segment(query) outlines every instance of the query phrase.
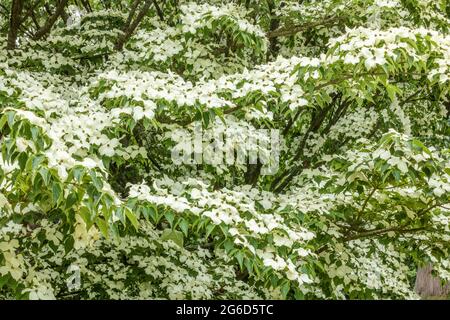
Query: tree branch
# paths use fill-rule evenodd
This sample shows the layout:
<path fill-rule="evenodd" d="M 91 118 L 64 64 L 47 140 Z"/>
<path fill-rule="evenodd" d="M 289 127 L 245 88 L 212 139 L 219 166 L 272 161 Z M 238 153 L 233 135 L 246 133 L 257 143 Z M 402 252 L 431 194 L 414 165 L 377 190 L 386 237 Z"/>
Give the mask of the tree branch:
<path fill-rule="evenodd" d="M 378 188 L 375 186 L 374 186 L 369 194 L 365 200 L 363 204 L 361 209 L 357 214 L 355 221 L 358 222 L 359 222 L 360 218 L 361 218 L 363 213 L 364 213 L 369 201 L 372 197 Z"/>
<path fill-rule="evenodd" d="M 408 229 L 401 229 L 401 227 L 394 227 L 382 229 L 374 229 L 365 231 L 346 237 L 342 239 L 342 243 L 348 242 L 354 240 L 362 238 L 366 238 L 375 236 L 379 236 L 385 234 L 389 232 L 397 232 L 398 234 L 402 234 L 418 232 L 423 231 L 428 229 L 428 227 L 422 226 L 424 227 L 420 227 Z M 324 251 L 329 247 L 328 243 L 318 249 L 316 252 L 318 254 Z"/>
<path fill-rule="evenodd" d="M 142 8 L 133 22 L 128 26 L 124 32 L 118 39 L 115 46 L 115 49 L 120 50 L 122 50 L 124 45 L 128 40 L 131 36 L 141 21 L 147 13 L 149 9 L 152 2 L 151 0 L 146 0 Z"/>
<path fill-rule="evenodd" d="M 42 27 L 39 24 L 38 20 L 37 19 L 34 11 L 32 11 L 31 16 L 33 22 L 36 28 L 36 30 L 40 29 Z"/>
<path fill-rule="evenodd" d="M 296 25 L 291 27 L 285 27 L 266 33 L 266 35 L 269 39 L 277 37 L 294 35 L 294 34 L 319 26 L 325 26 L 331 24 L 333 24 L 343 19 L 342 17 L 332 17 L 321 21 L 311 22 L 305 23 L 300 25 Z"/>
<path fill-rule="evenodd" d="M 63 14 L 65 6 L 67 5 L 68 1 L 69 0 L 61 0 L 58 4 L 58 5 L 55 11 L 46 22 L 43 27 L 38 30 L 34 35 L 33 38 L 34 40 L 38 40 L 46 36 L 51 30 L 51 29 L 58 18 Z"/>
<path fill-rule="evenodd" d="M 163 21 L 164 21 L 164 17 L 163 13 L 156 0 L 152 0 L 153 4 L 154 4 L 155 8 L 160 20 Z"/>
<path fill-rule="evenodd" d="M 90 13 L 91 11 L 92 13 L 92 10 L 89 0 L 81 0 L 81 2 L 86 11 Z"/>
<path fill-rule="evenodd" d="M 142 0 L 134 0 L 131 6 L 131 9 L 128 16 L 124 26 L 123 31 L 125 32 L 126 29 L 129 28 L 130 25 L 132 20 L 134 17 L 136 11 L 141 1 Z"/>
<path fill-rule="evenodd" d="M 9 15 L 9 11 L 7 7 L 4 5 L 0 3 L 0 7 L 4 12 L 6 15 Z"/>
<path fill-rule="evenodd" d="M 27 11 L 21 19 L 20 23 L 22 24 L 22 23 L 26 21 L 27 18 L 34 15 L 34 9 L 40 4 L 41 0 L 37 0 L 34 4 L 31 4 Z"/>
<path fill-rule="evenodd" d="M 389 232 L 397 232 L 398 234 L 411 233 L 425 230 L 428 228 L 426 227 L 420 227 L 408 229 L 401 229 L 398 227 L 391 227 L 393 228 L 377 229 L 369 230 L 367 231 L 355 234 L 356 235 L 349 236 L 343 239 L 345 243 L 346 242 L 362 238 L 375 236 L 385 234 Z"/>

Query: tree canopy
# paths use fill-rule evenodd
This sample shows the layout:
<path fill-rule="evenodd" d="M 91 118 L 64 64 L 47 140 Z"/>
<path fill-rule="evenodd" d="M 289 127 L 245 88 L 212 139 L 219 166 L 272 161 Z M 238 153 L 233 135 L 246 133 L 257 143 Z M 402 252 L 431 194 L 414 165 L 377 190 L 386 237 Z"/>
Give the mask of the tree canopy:
<path fill-rule="evenodd" d="M 337 299 L 418 298 L 413 287 L 417 268 L 429 263 L 443 282 L 450 281 L 450 2 L 445 0 L 308 0 L 299 1 L 71 0 L 0 0 L 0 298 L 37 299 Z"/>

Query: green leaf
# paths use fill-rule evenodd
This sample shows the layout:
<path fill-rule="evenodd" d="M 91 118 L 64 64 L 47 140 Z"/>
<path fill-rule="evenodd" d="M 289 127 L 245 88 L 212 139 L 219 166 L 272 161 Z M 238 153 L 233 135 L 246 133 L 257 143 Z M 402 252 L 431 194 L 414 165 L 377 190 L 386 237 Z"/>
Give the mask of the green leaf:
<path fill-rule="evenodd" d="M 68 253 L 73 249 L 74 245 L 74 240 L 72 236 L 68 236 L 65 241 L 64 244 L 65 253 L 67 254 Z"/>
<path fill-rule="evenodd" d="M 6 114 L 4 115 L 0 118 L 0 130 L 2 130 L 7 121 L 7 116 Z"/>
<path fill-rule="evenodd" d="M 175 216 L 173 212 L 169 211 L 168 211 L 164 213 L 164 216 L 169 223 L 171 228 L 173 227 L 173 222 L 175 218 Z"/>
<path fill-rule="evenodd" d="M 412 142 L 412 144 L 422 150 L 429 155 L 431 155 L 431 151 L 420 141 L 416 139 L 413 139 Z"/>
<path fill-rule="evenodd" d="M 286 299 L 287 295 L 288 295 L 290 288 L 290 281 L 284 281 L 283 285 L 281 287 L 281 292 L 284 299 Z"/>
<path fill-rule="evenodd" d="M 60 201 L 62 196 L 62 192 L 63 190 L 61 186 L 58 182 L 53 182 L 52 187 L 52 200 L 54 204 L 58 205 Z"/>
<path fill-rule="evenodd" d="M 105 220 L 101 218 L 97 218 L 96 223 L 96 224 L 99 228 L 103 236 L 107 239 L 109 238 L 108 228 L 108 224 Z"/>
<path fill-rule="evenodd" d="M 76 192 L 71 192 L 68 196 L 66 201 L 65 204 L 65 208 L 67 209 L 71 208 L 74 204 L 78 202 L 78 196 Z"/>
<path fill-rule="evenodd" d="M 101 191 L 103 187 L 103 183 L 101 179 L 102 178 L 99 178 L 94 170 L 90 170 L 89 174 L 90 174 L 92 181 L 95 187 L 98 191 Z"/>
<path fill-rule="evenodd" d="M 143 211 L 144 217 L 149 218 L 151 218 L 155 224 L 158 224 L 160 219 L 160 216 L 159 216 L 157 207 L 156 207 L 152 205 L 147 205 L 143 207 Z"/>
<path fill-rule="evenodd" d="M 216 226 L 217 225 L 211 224 L 209 224 L 206 229 L 206 237 L 209 237 L 210 235 L 214 230 Z"/>
<path fill-rule="evenodd" d="M 139 223 L 137 219 L 135 214 L 128 208 L 124 208 L 126 217 L 130 220 L 130 221 L 135 228 L 137 231 L 138 229 Z"/>
<path fill-rule="evenodd" d="M 161 240 L 168 241 L 166 240 L 171 240 L 180 247 L 183 248 L 184 243 L 184 239 L 183 235 L 180 231 L 168 229 L 165 229 L 162 234 L 161 236 Z"/>
<path fill-rule="evenodd" d="M 387 84 L 386 87 L 388 95 L 391 101 L 393 101 L 395 98 L 397 90 L 397 87 L 389 84 Z"/>
<path fill-rule="evenodd" d="M 81 182 L 81 180 L 84 174 L 85 170 L 85 168 L 80 166 L 77 166 L 72 169 L 72 170 L 74 178 L 78 181 L 76 182 Z"/>
<path fill-rule="evenodd" d="M 22 171 L 24 171 L 27 163 L 28 157 L 27 153 L 25 152 L 21 152 L 23 153 L 20 153 L 18 158 L 19 166 Z"/>
<path fill-rule="evenodd" d="M 45 160 L 44 156 L 40 155 L 35 157 L 34 157 L 32 161 L 32 169 L 35 170 L 39 167 L 38 166 L 43 162 L 44 158 Z"/>
<path fill-rule="evenodd" d="M 234 247 L 233 241 L 231 239 L 227 239 L 223 244 L 224 247 L 227 253 L 233 249 Z"/>
<path fill-rule="evenodd" d="M 189 224 L 188 221 L 187 221 L 183 218 L 179 220 L 179 224 L 177 224 L 181 227 L 180 228 L 184 235 L 185 236 L 187 237 L 188 235 Z"/>
<path fill-rule="evenodd" d="M 12 128 L 14 123 L 15 116 L 15 112 L 11 111 L 10 110 L 7 114 L 8 124 L 10 128 Z"/>
<path fill-rule="evenodd" d="M 239 250 L 238 249 L 235 255 L 234 255 L 238 262 L 240 267 L 240 270 L 244 269 L 243 268 L 243 260 L 244 258 L 242 252 Z"/>

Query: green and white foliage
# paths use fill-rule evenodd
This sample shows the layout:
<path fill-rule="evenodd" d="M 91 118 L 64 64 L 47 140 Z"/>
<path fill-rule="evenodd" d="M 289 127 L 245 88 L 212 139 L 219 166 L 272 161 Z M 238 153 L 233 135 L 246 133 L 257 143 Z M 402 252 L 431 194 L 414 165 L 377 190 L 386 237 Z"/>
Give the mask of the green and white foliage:
<path fill-rule="evenodd" d="M 47 299 L 157 299 L 279 299 L 418 298 L 413 289 L 416 268 L 430 262 L 443 282 L 450 281 L 450 10 L 450 3 L 446 0 L 206 1 L 38 1 L 0 0 L 0 298 Z M 170 152 L 188 142 L 189 135 L 199 123 L 205 132 L 233 131 L 236 137 L 227 145 L 218 145 L 219 151 L 253 149 L 244 142 L 262 129 L 278 130 L 283 138 L 278 171 L 273 175 L 261 175 L 261 164 L 174 164 Z M 16 36 L 12 35 L 14 7 L 22 4 Z"/>

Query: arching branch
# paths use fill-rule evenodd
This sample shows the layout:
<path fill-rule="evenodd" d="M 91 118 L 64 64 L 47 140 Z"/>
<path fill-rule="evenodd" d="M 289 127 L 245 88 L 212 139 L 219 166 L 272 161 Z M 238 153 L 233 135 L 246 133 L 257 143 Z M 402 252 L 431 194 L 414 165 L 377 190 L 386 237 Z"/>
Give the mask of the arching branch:
<path fill-rule="evenodd" d="M 81 0 L 81 3 L 85 10 L 90 13 L 91 11 L 92 13 L 92 8 L 90 4 L 89 0 Z"/>
<path fill-rule="evenodd" d="M 294 34 L 305 31 L 311 28 L 314 28 L 320 26 L 325 26 L 332 25 L 337 23 L 344 18 L 340 17 L 330 17 L 332 18 L 327 18 L 323 20 L 311 22 L 308 22 L 300 25 L 296 25 L 288 27 L 284 27 L 267 33 L 267 36 L 269 39 L 278 37 L 294 35 Z"/>
<path fill-rule="evenodd" d="M 41 0 L 37 0 L 37 1 L 29 6 L 26 12 L 21 19 L 21 24 L 27 20 L 27 19 L 33 15 L 34 11 L 39 4 L 41 4 Z"/>
<path fill-rule="evenodd" d="M 34 40 L 38 40 L 46 36 L 51 30 L 51 29 L 58 18 L 64 13 L 64 9 L 68 2 L 68 0 L 61 0 L 57 6 L 55 12 L 51 15 L 42 28 L 41 28 L 34 34 L 33 38 Z"/>
<path fill-rule="evenodd" d="M 161 9 L 156 0 L 152 0 L 152 1 L 154 5 L 159 18 L 162 21 L 164 21 L 164 15 Z"/>
<path fill-rule="evenodd" d="M 127 19 L 125 23 L 124 30 L 128 28 L 129 28 L 130 25 L 132 20 L 134 17 L 136 11 L 141 1 L 142 0 L 134 0 L 131 6 L 131 10 L 130 11 Z"/>
<path fill-rule="evenodd" d="M 123 33 L 118 39 L 115 46 L 116 50 L 122 50 L 124 45 L 129 39 L 141 21 L 147 13 L 152 3 L 152 1 L 150 0 L 146 0 L 144 4 L 138 14 L 136 18 L 131 22 L 131 20 L 130 19 L 130 23 L 123 32 Z M 131 16 L 131 11 L 130 14 Z"/>

